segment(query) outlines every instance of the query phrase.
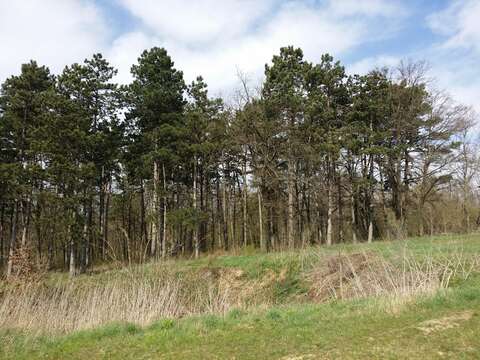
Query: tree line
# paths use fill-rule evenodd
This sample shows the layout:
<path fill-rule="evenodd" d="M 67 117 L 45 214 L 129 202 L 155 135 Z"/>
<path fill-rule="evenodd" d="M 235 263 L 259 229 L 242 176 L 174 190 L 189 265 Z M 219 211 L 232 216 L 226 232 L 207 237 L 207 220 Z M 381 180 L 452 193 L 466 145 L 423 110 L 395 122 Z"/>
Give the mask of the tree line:
<path fill-rule="evenodd" d="M 365 75 L 348 75 L 342 65 L 326 53 L 317 64 L 305 60 L 301 49 L 285 46 L 265 67 L 265 79 L 259 88 L 251 87 L 247 78 L 239 73 L 239 89 L 232 103 L 209 96 L 206 82 L 200 77 L 188 85 L 164 48 L 145 50 L 131 69 L 133 79 L 129 85 L 115 85 L 116 71 L 101 54 L 67 67 L 57 77 L 34 61 L 22 65 L 20 74 L 7 78 L 0 91 L 0 264 L 8 276 L 15 274 L 20 253 L 33 263 L 45 265 L 49 269 L 66 269 L 73 275 L 83 272 L 95 264 L 110 261 L 133 263 L 178 256 L 198 256 L 202 253 L 253 247 L 266 251 L 312 245 L 357 242 L 414 235 L 472 231 L 478 224 L 478 195 L 476 188 L 479 161 L 472 133 L 475 113 L 431 86 L 424 63 L 403 62 L 395 69 L 376 69 Z"/>

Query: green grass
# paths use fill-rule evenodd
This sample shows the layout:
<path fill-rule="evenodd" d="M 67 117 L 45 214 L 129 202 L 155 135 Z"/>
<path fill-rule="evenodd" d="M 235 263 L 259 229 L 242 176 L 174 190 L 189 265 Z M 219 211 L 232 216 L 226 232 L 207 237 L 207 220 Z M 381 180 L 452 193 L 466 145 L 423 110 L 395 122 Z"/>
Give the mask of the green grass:
<path fill-rule="evenodd" d="M 339 245 L 329 248 L 309 249 L 299 252 L 210 257 L 194 260 L 182 260 L 162 265 L 150 264 L 145 267 L 146 273 L 155 273 L 161 266 L 169 266 L 180 272 L 209 268 L 229 267 L 243 270 L 247 278 L 259 278 L 268 271 L 280 272 L 287 268 L 287 274 L 274 290 L 279 304 L 269 308 L 256 308 L 248 311 L 235 309 L 222 316 L 207 315 L 180 319 L 165 319 L 143 328 L 130 324 L 113 324 L 97 329 L 60 336 L 37 336 L 13 330 L 0 332 L 0 359 L 220 359 L 359 359 L 480 359 L 480 274 L 475 274 L 466 280 L 452 280 L 450 288 L 431 297 L 423 297 L 401 307 L 395 312 L 384 310 L 377 299 L 365 299 L 316 304 L 294 301 L 294 295 L 304 292 L 301 275 L 320 256 L 343 252 L 374 251 L 388 258 L 405 250 L 420 258 L 428 256 L 446 257 L 460 251 L 475 257 L 480 255 L 480 235 L 470 235 L 411 239 L 407 241 L 354 245 Z M 435 320 L 442 325 L 428 334 L 420 329 L 424 322 Z M 112 269 L 111 275 L 101 274 L 83 277 L 77 281 L 100 281 L 116 274 Z"/>
<path fill-rule="evenodd" d="M 233 311 L 223 317 L 211 315 L 175 321 L 165 320 L 143 329 L 130 325 L 113 325 L 92 331 L 85 331 L 62 337 L 53 338 L 31 338 L 8 334 L 3 335 L 4 346 L 2 359 L 167 359 L 227 359 L 231 358 L 252 359 L 275 359 L 290 356 L 303 356 L 307 358 L 387 358 L 468 358 L 475 359 L 480 357 L 480 278 L 476 278 L 435 297 L 411 305 L 394 315 L 373 310 L 368 300 L 343 302 L 319 305 L 296 305 L 272 308 L 267 310 L 248 313 Z M 425 334 L 417 328 L 423 321 L 443 318 L 463 311 L 474 311 L 473 317 L 452 327 Z"/>
<path fill-rule="evenodd" d="M 475 255 L 480 254 L 480 234 L 472 234 L 468 235 L 448 235 L 429 237 L 418 237 L 405 240 L 387 241 L 379 241 L 369 244 L 364 243 L 358 244 L 339 244 L 328 247 L 309 247 L 302 250 L 267 253 L 255 252 L 249 249 L 239 255 L 205 256 L 198 259 L 186 259 L 168 260 L 164 262 L 155 262 L 129 268 L 115 269 L 78 276 L 75 281 L 96 284 L 111 281 L 112 277 L 123 277 L 132 270 L 139 272 L 145 277 L 154 276 L 167 269 L 180 275 L 203 269 L 224 268 L 232 268 L 239 269 L 245 272 L 245 276 L 250 279 L 257 279 L 262 277 L 266 272 L 271 271 L 278 273 L 287 268 L 292 272 L 297 274 L 308 269 L 317 262 L 320 257 L 325 256 L 362 251 L 369 252 L 374 252 L 388 258 L 399 254 L 404 251 L 419 258 L 423 258 L 428 256 L 443 257 L 460 251 L 468 255 Z M 46 282 L 53 284 L 63 281 L 70 281 L 67 273 L 51 273 Z"/>

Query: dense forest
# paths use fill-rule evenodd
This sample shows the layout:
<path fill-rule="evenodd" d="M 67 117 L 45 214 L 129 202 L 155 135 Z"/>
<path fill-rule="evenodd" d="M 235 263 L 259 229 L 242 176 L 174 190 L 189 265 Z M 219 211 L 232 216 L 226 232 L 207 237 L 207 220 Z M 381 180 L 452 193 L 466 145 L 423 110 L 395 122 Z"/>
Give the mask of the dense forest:
<path fill-rule="evenodd" d="M 58 76 L 34 61 L 21 66 L 21 73 L 7 78 L 0 90 L 0 268 L 8 276 L 21 272 L 26 259 L 31 266 L 70 271 L 73 276 L 103 262 L 136 263 L 172 257 L 197 257 L 202 253 L 228 251 L 250 246 L 266 251 L 312 245 L 399 239 L 405 236 L 474 231 L 478 225 L 480 212 L 477 179 L 479 164 L 475 135 L 475 115 L 470 108 L 454 102 L 446 93 L 435 88 L 424 63 L 403 62 L 396 69 L 378 68 L 365 75 L 349 75 L 340 63 L 327 54 L 317 64 L 305 61 L 302 50 L 286 46 L 266 65 L 263 84 L 253 87 L 241 72 L 233 101 L 210 97 L 202 76 L 188 85 L 164 48 L 145 50 L 131 68 L 132 82 L 127 85 L 114 84 L 117 71 L 100 54 L 65 68 Z"/>

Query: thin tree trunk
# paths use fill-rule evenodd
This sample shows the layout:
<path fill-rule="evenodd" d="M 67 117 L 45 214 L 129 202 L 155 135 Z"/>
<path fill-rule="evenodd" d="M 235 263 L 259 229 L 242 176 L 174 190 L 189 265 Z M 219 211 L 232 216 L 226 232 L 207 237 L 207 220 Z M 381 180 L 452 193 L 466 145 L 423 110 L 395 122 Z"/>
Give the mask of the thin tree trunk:
<path fill-rule="evenodd" d="M 86 267 L 88 262 L 88 253 L 89 231 L 89 211 L 90 211 L 86 205 L 84 205 L 84 212 L 83 216 L 84 220 L 82 235 L 80 258 L 80 272 L 83 273 L 86 271 Z"/>
<path fill-rule="evenodd" d="M 232 245 L 234 248 L 238 248 L 238 244 L 236 235 L 236 231 L 237 209 L 237 201 L 235 191 L 236 187 L 235 185 L 235 181 L 233 181 L 233 183 L 231 187 L 230 188 L 230 199 L 234 200 L 230 202 L 233 204 L 232 205 L 230 214 L 233 216 L 230 216 L 230 229 L 231 233 Z"/>
<path fill-rule="evenodd" d="M 158 204 L 159 186 L 159 170 L 158 161 L 154 161 L 153 178 L 153 194 L 151 204 L 151 210 L 150 212 L 153 220 L 151 224 L 150 253 L 152 257 L 156 256 L 157 248 L 158 237 L 159 221 L 159 208 Z"/>
<path fill-rule="evenodd" d="M 247 190 L 248 192 L 247 183 L 247 174 L 246 176 L 247 168 L 247 152 L 245 149 L 244 153 L 243 174 L 242 173 L 243 181 L 243 190 L 242 194 L 243 206 L 242 219 L 243 221 L 242 226 L 242 230 L 243 246 L 246 247 L 247 245 Z"/>
<path fill-rule="evenodd" d="M 373 224 L 372 220 L 369 221 L 368 232 L 368 243 L 372 243 L 373 239 Z"/>
<path fill-rule="evenodd" d="M 424 236 L 425 233 L 424 228 L 424 205 L 422 200 L 420 199 L 419 198 L 418 209 L 417 207 L 419 226 L 419 236 Z"/>
<path fill-rule="evenodd" d="M 328 246 L 332 245 L 332 234 L 333 226 L 332 222 L 333 212 L 333 200 L 332 187 L 329 183 L 328 189 L 327 200 L 328 204 L 327 205 L 328 209 L 327 210 L 327 226 L 326 243 Z"/>
<path fill-rule="evenodd" d="M 374 219 L 374 189 L 373 185 L 374 173 L 374 159 L 371 154 L 369 157 L 369 172 L 368 181 L 369 179 L 368 188 L 368 222 L 369 220 L 368 227 L 368 235 L 367 242 L 370 243 L 373 241 Z"/>
<path fill-rule="evenodd" d="M 195 258 L 199 258 L 199 239 L 198 235 L 197 212 L 197 158 L 195 154 L 194 159 L 193 180 L 193 190 L 192 199 L 195 218 L 195 223 L 193 231 L 193 236 L 194 252 Z"/>
<path fill-rule="evenodd" d="M 111 184 L 110 180 L 105 186 L 105 197 L 103 213 L 102 220 L 103 220 L 102 225 L 103 230 L 102 235 L 102 243 L 105 249 L 106 248 L 107 248 L 109 243 L 108 236 L 108 218 L 110 202 Z"/>
<path fill-rule="evenodd" d="M 27 245 L 28 237 L 28 233 L 31 216 L 31 202 L 30 195 L 27 200 L 26 205 L 22 205 L 22 226 L 21 243 L 21 247 L 23 248 Z"/>
<path fill-rule="evenodd" d="M 167 198 L 166 177 L 165 166 L 163 162 L 162 164 L 163 186 L 163 194 L 164 192 L 163 201 L 163 221 L 162 242 L 162 256 L 163 260 L 166 257 L 167 251 L 168 238 L 167 237 Z"/>
<path fill-rule="evenodd" d="M 389 226 L 387 210 L 387 205 L 385 193 L 385 185 L 383 173 L 380 167 L 380 174 L 381 194 L 382 203 L 383 217 L 383 223 L 385 228 L 387 240 L 388 239 L 392 238 L 391 237 Z"/>
<path fill-rule="evenodd" d="M 266 250 L 263 233 L 263 226 L 262 203 L 262 199 L 261 190 L 259 189 L 257 190 L 258 204 L 259 226 L 259 237 L 260 247 L 262 251 Z"/>
<path fill-rule="evenodd" d="M 354 191 L 352 188 L 351 201 L 351 225 L 352 237 L 352 241 L 353 243 L 357 243 L 358 242 L 356 230 L 356 223 L 355 204 L 355 200 Z"/>
<path fill-rule="evenodd" d="M 227 197 L 226 185 L 225 181 L 222 185 L 222 213 L 223 233 L 225 250 L 228 250 L 230 245 L 229 237 L 228 224 L 228 218 Z"/>
<path fill-rule="evenodd" d="M 140 199 L 140 234 L 141 244 L 140 248 L 143 249 L 145 245 L 145 251 L 141 250 L 141 257 L 142 255 L 141 261 L 145 261 L 143 254 L 147 254 L 148 239 L 147 226 L 145 217 L 146 219 L 145 191 L 144 182 L 142 179 L 140 184 L 141 188 Z"/>
<path fill-rule="evenodd" d="M 342 188 L 341 175 L 339 170 L 337 178 L 337 197 L 338 219 L 338 241 L 341 243 L 345 242 L 344 241 L 343 224 L 343 209 Z"/>
<path fill-rule="evenodd" d="M 73 277 L 77 275 L 76 252 L 76 242 L 75 240 L 76 236 L 75 231 L 72 230 L 72 226 L 71 224 L 69 228 L 70 246 L 69 268 L 69 274 L 72 278 Z M 78 221 L 77 216 L 74 212 L 73 215 L 75 225 Z"/>
<path fill-rule="evenodd" d="M 100 244 L 100 256 L 102 261 L 105 260 L 105 247 L 103 235 L 104 231 L 104 223 L 103 219 L 104 213 L 105 192 L 104 183 L 104 166 L 102 166 L 100 184 L 99 200 L 99 204 L 98 223 L 100 227 L 100 240 L 99 238 Z M 98 238 L 96 235 L 96 243 Z"/>
<path fill-rule="evenodd" d="M 293 169 L 293 163 L 290 159 L 288 163 L 287 186 L 288 195 L 287 216 L 287 237 L 288 247 L 293 249 L 294 245 L 294 197 L 293 190 L 294 192 L 293 181 L 294 172 Z"/>
<path fill-rule="evenodd" d="M 14 206 L 13 213 L 14 211 L 11 227 L 11 232 L 9 248 L 9 256 L 7 266 L 7 278 L 11 276 L 13 272 L 13 263 L 16 244 L 17 231 L 18 213 L 18 200 L 16 200 Z"/>
<path fill-rule="evenodd" d="M 274 211 L 272 205 L 273 204 L 269 204 L 267 208 L 268 208 L 268 231 L 269 245 L 270 249 L 274 250 L 276 247 L 275 235 L 274 222 Z"/>
<path fill-rule="evenodd" d="M 76 276 L 76 257 L 75 244 L 73 238 L 72 238 L 70 246 L 70 250 L 69 269 L 69 275 L 72 277 Z"/>
<path fill-rule="evenodd" d="M 0 268 L 3 266 L 4 262 L 4 245 L 5 240 L 4 236 L 5 212 L 5 206 L 3 203 L 2 205 L 0 217 Z"/>
<path fill-rule="evenodd" d="M 222 206 L 221 204 L 222 200 L 220 186 L 220 177 L 218 177 L 216 183 L 216 215 L 215 219 L 216 223 L 216 228 L 218 243 L 218 247 L 221 249 L 225 249 L 225 245 L 223 241 L 222 231 Z"/>

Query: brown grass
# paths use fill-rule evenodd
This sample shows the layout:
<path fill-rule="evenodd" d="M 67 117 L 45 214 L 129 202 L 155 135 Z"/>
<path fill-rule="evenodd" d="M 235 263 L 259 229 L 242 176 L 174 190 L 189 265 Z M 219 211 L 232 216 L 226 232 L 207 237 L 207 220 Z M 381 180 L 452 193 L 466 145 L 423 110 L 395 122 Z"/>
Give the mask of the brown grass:
<path fill-rule="evenodd" d="M 148 274 L 138 268 L 133 270 L 122 272 L 122 277 L 117 274 L 101 279 L 101 282 L 93 283 L 84 279 L 75 279 L 51 284 L 47 282 L 18 284 L 8 287 L 0 297 L 0 328 L 19 329 L 36 332 L 53 333 L 66 333 L 74 330 L 89 329 L 112 322 L 125 322 L 146 325 L 163 318 L 176 318 L 196 314 L 214 313 L 223 314 L 233 308 L 245 308 L 249 306 L 270 303 L 270 281 L 250 281 L 245 278 L 243 272 L 237 269 L 207 269 L 185 273 L 173 273 L 166 269 Z"/>
<path fill-rule="evenodd" d="M 233 308 L 246 309 L 253 306 L 267 306 L 276 302 L 274 289 L 278 284 L 286 285 L 287 269 L 277 272 L 270 269 L 265 270 L 259 278 L 248 278 L 241 269 L 222 267 L 208 267 L 200 269 L 183 269 L 172 270 L 168 264 L 161 266 L 153 265 L 149 266 L 140 266 L 67 280 L 63 279 L 52 281 L 54 277 L 34 282 L 22 282 L 0 289 L 0 329 L 17 329 L 41 333 L 65 333 L 76 330 L 89 329 L 114 322 L 128 322 L 143 326 L 163 318 L 176 318 L 198 314 L 224 314 Z M 374 297 L 393 310 L 419 296 L 430 295 L 441 289 L 447 288 L 453 276 L 467 278 L 471 272 L 479 268 L 478 256 L 475 261 L 461 254 L 449 254 L 446 258 L 432 257 L 416 260 L 414 256 L 404 253 L 397 259 L 387 260 L 372 252 L 327 256 L 323 255 L 317 259 L 311 270 L 300 270 L 296 276 L 310 288 L 306 299 L 295 293 L 295 299 L 320 302 L 342 299 Z"/>
<path fill-rule="evenodd" d="M 421 296 L 431 295 L 442 289 L 446 289 L 453 277 L 459 277 L 465 279 L 474 271 L 478 270 L 479 266 L 478 258 L 472 258 L 459 253 L 440 258 L 430 256 L 418 260 L 412 255 L 404 252 L 400 259 L 387 260 L 374 253 L 365 252 L 334 256 L 318 264 L 306 277 L 311 284 L 309 295 L 313 301 L 321 302 L 342 299 L 375 298 L 379 299 L 388 306 L 390 310 L 396 311 L 399 305 L 402 305 Z"/>

